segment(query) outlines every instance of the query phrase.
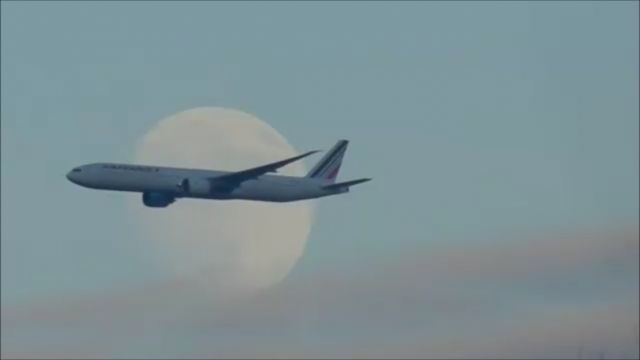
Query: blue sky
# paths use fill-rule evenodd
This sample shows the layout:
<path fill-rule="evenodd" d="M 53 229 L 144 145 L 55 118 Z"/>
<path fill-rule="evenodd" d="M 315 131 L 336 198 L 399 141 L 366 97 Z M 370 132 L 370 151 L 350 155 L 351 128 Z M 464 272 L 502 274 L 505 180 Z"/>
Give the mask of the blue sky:
<path fill-rule="evenodd" d="M 63 177 L 74 165 L 98 161 L 131 161 L 136 141 L 157 121 L 176 112 L 199 106 L 224 106 L 253 113 L 273 126 L 299 150 L 330 146 L 338 137 L 352 140 L 340 177 L 372 176 L 375 180 L 346 196 L 321 201 L 305 254 L 290 276 L 294 284 L 338 269 L 349 275 L 364 273 L 412 254 L 455 246 L 486 246 L 499 252 L 504 243 L 528 244 L 522 239 L 573 236 L 638 231 L 638 2 L 346 2 L 233 2 L 3 2 L 1 27 L 2 209 L 2 307 L 137 287 L 159 279 L 157 265 L 145 255 L 144 243 L 133 238 L 133 224 L 124 211 L 124 198 L 110 197 L 98 206 Z M 571 272 L 589 290 L 611 281 L 628 290 L 638 273 L 604 267 L 602 277 L 590 280 Z M 530 294 L 521 299 L 505 289 L 506 302 L 545 304 Z M 597 295 L 577 289 L 569 299 Z"/>

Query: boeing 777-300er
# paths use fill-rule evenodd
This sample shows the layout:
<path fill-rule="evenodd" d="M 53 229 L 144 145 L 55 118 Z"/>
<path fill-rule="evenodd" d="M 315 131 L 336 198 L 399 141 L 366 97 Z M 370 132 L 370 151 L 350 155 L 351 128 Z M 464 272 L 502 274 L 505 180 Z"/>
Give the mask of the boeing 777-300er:
<path fill-rule="evenodd" d="M 371 180 L 366 178 L 336 183 L 335 181 L 348 145 L 348 140 L 341 140 L 303 177 L 297 177 L 266 174 L 319 151 L 312 151 L 280 161 L 244 170 L 232 172 L 226 171 L 108 163 L 97 163 L 85 165 L 72 169 L 67 175 L 68 180 L 76 184 L 93 189 L 136 192 L 141 192 L 144 205 L 151 207 L 166 207 L 180 198 L 223 199 L 236 199 L 278 202 L 285 202 L 316 198 L 348 192 L 351 186 Z"/>

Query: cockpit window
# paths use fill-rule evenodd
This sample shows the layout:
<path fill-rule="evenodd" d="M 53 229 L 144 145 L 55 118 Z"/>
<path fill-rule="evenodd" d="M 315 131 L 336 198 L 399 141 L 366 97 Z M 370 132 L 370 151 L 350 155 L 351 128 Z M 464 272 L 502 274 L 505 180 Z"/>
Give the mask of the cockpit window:
<path fill-rule="evenodd" d="M 76 172 L 81 172 L 81 168 L 75 168 L 71 171 Z"/>

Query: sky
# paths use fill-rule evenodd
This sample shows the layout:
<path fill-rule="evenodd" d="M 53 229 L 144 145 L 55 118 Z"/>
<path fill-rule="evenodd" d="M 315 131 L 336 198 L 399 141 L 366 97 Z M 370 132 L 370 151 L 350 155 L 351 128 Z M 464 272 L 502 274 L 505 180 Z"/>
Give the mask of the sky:
<path fill-rule="evenodd" d="M 542 358 L 638 357 L 638 193 L 639 75 L 638 2 L 145 2 L 1 2 L 1 283 L 3 357 L 464 357 Z M 149 243 L 135 232 L 136 222 L 125 209 L 128 195 L 92 198 L 64 178 L 70 168 L 87 162 L 132 162 L 136 144 L 159 120 L 178 112 L 201 106 L 219 106 L 248 112 L 267 122 L 300 151 L 328 147 L 341 137 L 351 140 L 340 178 L 374 177 L 347 195 L 315 201 L 315 218 L 303 256 L 285 280 L 264 292 L 227 303 L 190 285 L 189 280 L 170 278 L 147 250 Z"/>

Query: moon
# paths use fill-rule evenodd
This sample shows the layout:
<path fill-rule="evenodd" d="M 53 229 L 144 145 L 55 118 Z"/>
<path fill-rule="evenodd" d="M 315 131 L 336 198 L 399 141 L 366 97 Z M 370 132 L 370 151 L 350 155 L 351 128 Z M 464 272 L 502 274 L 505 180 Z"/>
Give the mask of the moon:
<path fill-rule="evenodd" d="M 217 289 L 249 291 L 266 288 L 278 283 L 286 277 L 303 253 L 312 224 L 313 208 L 310 202 L 276 203 L 235 200 L 180 199 L 168 207 L 161 209 L 146 208 L 139 197 L 130 203 L 135 219 L 139 221 L 142 230 L 151 241 L 159 262 L 181 278 L 191 279 L 210 289 Z M 276 130 L 255 116 L 238 110 L 215 107 L 201 107 L 179 112 L 160 121 L 138 141 L 133 162 L 140 164 L 225 170 L 239 170 L 286 158 L 299 153 Z M 280 169 L 281 174 L 300 176 L 306 172 L 302 162 L 297 162 Z"/>

